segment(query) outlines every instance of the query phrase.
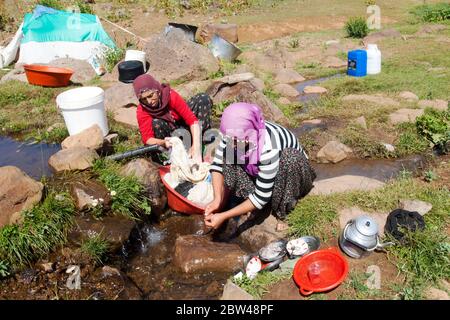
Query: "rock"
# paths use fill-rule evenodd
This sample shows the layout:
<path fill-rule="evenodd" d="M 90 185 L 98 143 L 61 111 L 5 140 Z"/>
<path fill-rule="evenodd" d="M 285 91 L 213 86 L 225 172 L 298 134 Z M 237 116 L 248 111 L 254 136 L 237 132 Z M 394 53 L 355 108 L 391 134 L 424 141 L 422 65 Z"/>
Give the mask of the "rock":
<path fill-rule="evenodd" d="M 276 231 L 279 232 L 284 232 L 288 230 L 289 229 L 289 225 L 287 223 L 283 222 L 278 222 L 276 227 Z"/>
<path fill-rule="evenodd" d="M 118 122 L 132 127 L 137 128 L 139 127 L 137 119 L 137 107 L 129 107 L 127 108 L 120 108 L 115 110 L 114 113 L 114 120 Z"/>
<path fill-rule="evenodd" d="M 433 206 L 430 203 L 418 200 L 401 200 L 399 203 L 399 207 L 402 209 L 409 211 L 417 212 L 423 216 L 423 215 L 427 214 L 431 210 Z"/>
<path fill-rule="evenodd" d="M 265 84 L 264 81 L 258 78 L 254 78 L 249 81 L 257 90 L 263 92 L 265 88 Z"/>
<path fill-rule="evenodd" d="M 235 284 L 230 280 L 228 280 L 224 287 L 222 296 L 219 300 L 254 300 L 253 296 L 248 293 L 244 290 Z"/>
<path fill-rule="evenodd" d="M 346 226 L 347 222 L 360 216 L 365 215 L 369 216 L 377 222 L 379 235 L 382 237 L 384 236 L 384 229 L 388 215 L 387 213 L 365 212 L 357 207 L 350 207 L 352 208 L 347 208 L 339 210 L 338 212 L 340 227 L 341 231 Z"/>
<path fill-rule="evenodd" d="M 310 120 L 306 120 L 301 123 L 304 124 L 319 125 L 323 123 L 324 122 L 320 119 L 312 119 Z"/>
<path fill-rule="evenodd" d="M 282 97 L 278 99 L 278 104 L 284 105 L 288 105 L 292 103 L 291 102 L 288 98 Z"/>
<path fill-rule="evenodd" d="M 54 270 L 54 263 L 49 262 L 47 263 L 43 263 L 38 266 L 42 269 L 45 273 L 52 273 Z"/>
<path fill-rule="evenodd" d="M 199 38 L 205 43 L 209 42 L 212 38 L 214 34 L 216 34 L 230 42 L 234 43 L 238 42 L 238 26 L 235 24 L 215 24 L 209 23 L 200 27 L 200 34 Z"/>
<path fill-rule="evenodd" d="M 102 273 L 103 277 L 120 276 L 121 276 L 121 272 L 117 269 L 109 266 L 103 266 L 102 269 Z"/>
<path fill-rule="evenodd" d="M 432 287 L 431 287 L 424 291 L 424 297 L 428 300 L 450 300 L 448 293 L 442 290 Z"/>
<path fill-rule="evenodd" d="M 277 73 L 281 69 L 286 68 L 286 64 L 282 56 L 278 50 L 274 49 L 270 49 L 265 52 L 261 53 L 262 52 L 247 51 L 241 54 L 240 58 L 248 63 L 248 64 L 261 71 L 273 74 Z"/>
<path fill-rule="evenodd" d="M 419 97 L 415 94 L 411 92 L 408 91 L 404 91 L 399 94 L 400 99 L 401 98 L 412 102 L 417 101 L 419 101 Z"/>
<path fill-rule="evenodd" d="M 409 109 L 403 108 L 405 109 L 400 109 L 393 113 L 389 115 L 390 122 L 394 125 L 406 122 L 415 122 L 417 117 L 423 115 L 424 111 L 423 109 Z"/>
<path fill-rule="evenodd" d="M 386 143 L 381 143 L 381 145 L 383 145 L 388 152 L 395 152 L 395 147 L 393 145 Z"/>
<path fill-rule="evenodd" d="M 304 93 L 307 94 L 324 94 L 328 92 L 327 89 L 319 86 L 306 86 L 304 89 Z"/>
<path fill-rule="evenodd" d="M 383 187 L 386 184 L 378 180 L 361 176 L 349 175 L 344 175 L 342 176 L 334 177 L 329 179 L 317 180 L 314 183 L 314 187 L 309 194 L 314 195 L 327 195 L 335 193 L 342 193 L 352 191 L 369 191 L 378 189 Z"/>
<path fill-rule="evenodd" d="M 245 81 L 249 81 L 255 78 L 255 75 L 252 73 L 242 73 L 238 74 L 235 74 L 223 77 L 217 81 L 222 82 L 228 84 L 234 84 Z"/>
<path fill-rule="evenodd" d="M 159 173 L 159 168 L 156 164 L 149 160 L 145 159 L 136 159 L 131 161 L 122 167 L 121 174 L 125 176 L 133 176 L 137 178 L 139 182 L 145 186 L 147 191 L 148 196 L 152 209 L 152 214 L 161 215 L 167 203 L 167 199 L 165 189 L 161 181 Z"/>
<path fill-rule="evenodd" d="M 108 134 L 108 135 L 104 137 L 104 142 L 106 142 L 106 143 L 111 145 L 115 143 L 118 139 L 119 141 L 119 134 L 115 133 L 112 133 Z"/>
<path fill-rule="evenodd" d="M 131 232 L 136 225 L 136 222 L 122 216 L 116 215 L 118 216 L 108 216 L 104 217 L 100 220 L 87 216 L 76 216 L 74 227 L 69 233 L 68 238 L 72 243 L 80 243 L 96 235 L 101 235 L 101 237 L 108 241 L 110 252 L 115 252 L 121 249 L 123 244 L 129 239 Z"/>
<path fill-rule="evenodd" d="M 267 120 L 276 122 L 282 125 L 288 125 L 289 121 L 278 107 L 271 102 L 263 93 L 259 91 L 249 82 L 242 82 L 232 86 L 229 86 L 220 82 L 215 82 L 208 88 L 207 92 L 213 100 L 214 104 L 217 104 L 224 101 L 237 101 L 257 104 L 262 110 Z"/>
<path fill-rule="evenodd" d="M 132 84 L 126 84 L 118 81 L 115 85 L 105 90 L 105 106 L 106 110 L 111 111 L 124 107 L 137 106 L 139 102 L 135 94 Z"/>
<path fill-rule="evenodd" d="M 199 93 L 204 92 L 205 92 L 211 83 L 210 79 L 205 81 L 191 81 L 178 86 L 178 87 L 174 88 L 174 90 L 186 99 L 188 99 L 193 96 Z"/>
<path fill-rule="evenodd" d="M 85 130 L 77 134 L 68 137 L 61 143 L 62 149 L 68 149 L 76 147 L 83 147 L 95 150 L 100 149 L 103 145 L 103 133 L 100 127 L 96 124 Z"/>
<path fill-rule="evenodd" d="M 286 237 L 286 230 L 282 231 L 277 231 L 277 227 L 279 222 L 275 216 L 262 213 L 257 213 L 248 217 L 241 216 L 237 223 L 237 227 L 239 231 L 238 241 L 243 244 L 243 246 L 255 252 L 272 242 Z"/>
<path fill-rule="evenodd" d="M 325 42 L 325 45 L 328 46 L 340 44 L 340 40 L 338 39 L 336 40 L 330 40 Z"/>
<path fill-rule="evenodd" d="M 162 82 L 177 81 L 186 81 L 198 79 L 199 80 L 206 79 L 210 74 L 219 71 L 219 62 L 212 54 L 208 48 L 197 43 L 193 42 L 186 38 L 182 30 L 174 29 L 166 35 L 165 31 L 149 40 L 144 49 L 147 55 L 147 59 L 151 61 L 150 72 L 155 78 Z"/>
<path fill-rule="evenodd" d="M 229 272 L 234 272 L 242 268 L 245 255 L 245 253 L 235 244 L 212 242 L 205 237 L 202 237 L 191 235 L 177 237 L 175 245 L 174 264 L 185 273 L 195 273 L 218 272 L 226 273 Z"/>
<path fill-rule="evenodd" d="M 297 72 L 291 69 L 282 69 L 276 73 L 275 80 L 277 82 L 280 84 L 291 84 L 301 82 L 307 80 L 303 77 Z"/>
<path fill-rule="evenodd" d="M 431 108 L 440 111 L 444 111 L 448 110 L 449 102 L 444 100 L 437 99 L 435 100 L 425 100 L 419 101 L 418 106 L 423 109 L 427 108 Z"/>
<path fill-rule="evenodd" d="M 368 127 L 367 126 L 366 120 L 364 116 L 363 116 L 356 118 L 354 121 L 355 123 L 364 129 L 366 129 L 366 131 Z"/>
<path fill-rule="evenodd" d="M 320 163 L 337 163 L 347 158 L 348 155 L 352 153 L 352 149 L 341 143 L 337 141 L 330 141 L 322 148 L 321 148 L 317 154 L 317 161 Z"/>
<path fill-rule="evenodd" d="M 71 81 L 74 83 L 84 83 L 94 79 L 97 75 L 95 71 L 91 65 L 86 61 L 69 58 L 61 58 L 50 62 L 49 65 L 56 67 L 63 68 L 69 68 L 75 71 L 73 75 L 72 74 Z"/>
<path fill-rule="evenodd" d="M 21 211 L 31 209 L 35 205 L 40 202 L 42 198 L 43 184 L 34 180 L 18 168 L 11 166 L 0 167 L 0 228 L 6 225 L 17 223 L 21 221 Z"/>
<path fill-rule="evenodd" d="M 93 150 L 83 147 L 76 147 L 69 149 L 61 150 L 50 157 L 48 163 L 51 168 L 56 172 L 68 171 L 77 170 L 84 170 L 92 167 L 94 161 L 99 158 L 98 154 Z"/>
<path fill-rule="evenodd" d="M 333 56 L 329 56 L 321 63 L 324 67 L 329 68 L 340 68 L 347 67 L 348 63 L 347 61 L 344 61 L 337 57 Z"/>
<path fill-rule="evenodd" d="M 105 209 L 109 207 L 112 199 L 111 200 L 110 192 L 103 185 L 98 182 L 90 180 L 80 182 L 76 182 L 71 185 L 70 192 L 75 201 L 76 206 L 79 211 L 81 211 L 91 207 L 96 199 L 98 203 L 102 204 Z"/>
<path fill-rule="evenodd" d="M 284 97 L 296 97 L 300 94 L 299 93 L 295 88 L 290 85 L 286 84 L 278 84 L 273 87 L 273 90 L 277 93 Z"/>
<path fill-rule="evenodd" d="M 346 96 L 342 98 L 342 101 L 347 102 L 359 101 L 363 101 L 382 106 L 400 106 L 399 102 L 396 101 L 390 98 L 382 96 L 383 95 L 364 95 L 366 94 L 360 95 L 352 94 Z"/>
<path fill-rule="evenodd" d="M 25 72 L 23 68 L 18 68 L 20 69 L 14 69 L 9 72 L 1 78 L 0 83 L 1 84 L 5 83 L 9 81 L 18 81 L 26 83 L 28 83 L 28 80 L 26 76 Z"/>
<path fill-rule="evenodd" d="M 382 31 L 370 34 L 371 35 L 366 36 L 363 40 L 364 45 L 366 46 L 369 44 L 376 44 L 385 39 L 390 38 L 401 38 L 402 36 L 400 32 L 394 29 L 387 29 Z"/>

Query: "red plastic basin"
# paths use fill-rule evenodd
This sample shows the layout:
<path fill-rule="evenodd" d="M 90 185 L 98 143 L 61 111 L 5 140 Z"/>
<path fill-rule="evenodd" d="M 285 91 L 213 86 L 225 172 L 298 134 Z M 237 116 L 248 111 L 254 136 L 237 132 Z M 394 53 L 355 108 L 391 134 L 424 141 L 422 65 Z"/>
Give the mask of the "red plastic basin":
<path fill-rule="evenodd" d="M 340 285 L 344 281 L 348 274 L 348 264 L 346 259 L 342 256 L 336 247 L 312 252 L 306 255 L 299 260 L 294 267 L 293 276 L 294 280 L 299 287 L 300 294 L 307 296 L 314 293 L 330 291 Z M 312 264 L 317 267 L 317 273 L 311 270 Z"/>
<path fill-rule="evenodd" d="M 35 85 L 46 87 L 64 87 L 69 85 L 71 78 L 74 72 L 72 69 L 64 68 L 58 68 L 49 66 L 37 65 L 25 65 L 24 67 L 27 78 L 30 84 Z"/>

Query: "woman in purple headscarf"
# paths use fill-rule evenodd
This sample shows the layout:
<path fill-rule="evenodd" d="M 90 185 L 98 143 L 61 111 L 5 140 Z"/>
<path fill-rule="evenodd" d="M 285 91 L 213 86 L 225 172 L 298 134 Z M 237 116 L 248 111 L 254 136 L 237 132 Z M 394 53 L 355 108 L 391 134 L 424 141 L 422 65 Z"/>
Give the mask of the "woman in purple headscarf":
<path fill-rule="evenodd" d="M 265 121 L 261 110 L 257 105 L 245 103 L 235 103 L 226 108 L 223 113 L 221 120 L 220 128 L 222 139 L 216 150 L 215 155 L 211 168 L 214 193 L 214 200 L 207 205 L 205 212 L 205 221 L 206 225 L 215 229 L 219 228 L 223 222 L 233 217 L 268 208 L 278 218 L 283 219 L 295 206 L 298 200 L 310 192 L 316 175 L 309 162 L 306 154 L 295 136 L 292 132 L 280 125 Z M 241 204 L 224 212 L 217 212 L 221 205 L 225 191 L 225 187 L 233 192 L 236 197 L 245 199 Z"/>

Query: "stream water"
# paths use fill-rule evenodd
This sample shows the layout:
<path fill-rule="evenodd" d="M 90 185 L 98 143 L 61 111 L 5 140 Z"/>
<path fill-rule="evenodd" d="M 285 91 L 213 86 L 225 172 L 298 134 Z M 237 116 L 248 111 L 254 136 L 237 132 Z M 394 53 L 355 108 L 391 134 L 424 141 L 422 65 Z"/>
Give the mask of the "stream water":
<path fill-rule="evenodd" d="M 8 137 L 4 137 L 0 136 L 0 166 L 16 166 L 35 179 L 39 180 L 44 176 L 51 176 L 52 174 L 50 167 L 48 165 L 48 159 L 62 148 L 57 144 L 36 143 L 31 141 L 25 142 L 20 142 Z"/>
<path fill-rule="evenodd" d="M 334 75 L 326 77 L 304 81 L 299 83 L 295 86 L 296 90 L 301 94 L 298 96 L 298 100 L 305 106 L 315 102 L 320 99 L 320 94 L 306 94 L 302 91 L 308 86 L 315 86 L 326 81 L 344 76 L 345 76 L 345 73 L 339 73 Z M 303 112 L 307 112 L 305 111 L 303 110 Z"/>

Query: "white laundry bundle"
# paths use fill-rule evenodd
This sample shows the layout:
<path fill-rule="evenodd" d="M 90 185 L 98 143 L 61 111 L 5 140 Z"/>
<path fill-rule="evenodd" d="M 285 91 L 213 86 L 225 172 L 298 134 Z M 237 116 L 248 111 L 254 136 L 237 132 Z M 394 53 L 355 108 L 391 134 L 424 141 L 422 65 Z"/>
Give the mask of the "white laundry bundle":
<path fill-rule="evenodd" d="M 181 140 L 176 137 L 169 138 L 172 145 L 171 155 L 170 156 L 171 166 L 170 173 L 166 174 L 164 178 L 171 188 L 175 189 L 179 184 L 188 181 L 196 185 L 189 191 L 187 199 L 192 202 L 198 205 L 205 205 L 213 200 L 213 189 L 210 182 L 206 181 L 209 174 L 210 164 L 205 162 L 201 163 L 197 163 L 190 158 Z"/>

